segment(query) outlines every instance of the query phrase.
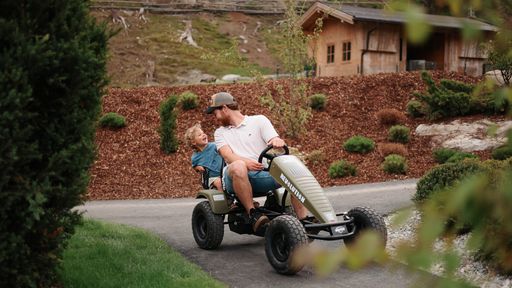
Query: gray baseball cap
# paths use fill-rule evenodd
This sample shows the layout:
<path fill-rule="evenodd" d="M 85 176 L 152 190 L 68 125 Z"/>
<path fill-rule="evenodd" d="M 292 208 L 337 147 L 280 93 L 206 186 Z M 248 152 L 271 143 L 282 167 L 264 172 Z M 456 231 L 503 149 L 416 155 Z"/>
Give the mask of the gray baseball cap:
<path fill-rule="evenodd" d="M 230 93 L 226 92 L 220 92 L 211 96 L 210 103 L 210 104 L 206 110 L 205 113 L 210 114 L 216 109 L 223 106 L 224 105 L 236 104 L 236 102 L 234 98 Z"/>

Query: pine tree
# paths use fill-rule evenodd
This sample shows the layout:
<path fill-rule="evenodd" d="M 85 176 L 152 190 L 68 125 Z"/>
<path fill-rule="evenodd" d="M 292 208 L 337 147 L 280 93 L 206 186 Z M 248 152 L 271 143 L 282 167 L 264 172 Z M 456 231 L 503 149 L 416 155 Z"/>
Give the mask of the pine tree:
<path fill-rule="evenodd" d="M 88 14 L 88 3 L 84 0 L 56 0 L 51 1 L 25 0 L 21 1 L 0 1 L 0 168 L 0 263 L 0 287 L 49 287 L 56 283 L 56 269 L 66 243 L 80 219 L 80 215 L 70 209 L 82 203 L 88 182 L 88 170 L 94 160 L 94 140 L 95 122 L 99 113 L 102 90 L 106 83 L 106 62 L 107 38 L 105 25 L 98 25 Z"/>

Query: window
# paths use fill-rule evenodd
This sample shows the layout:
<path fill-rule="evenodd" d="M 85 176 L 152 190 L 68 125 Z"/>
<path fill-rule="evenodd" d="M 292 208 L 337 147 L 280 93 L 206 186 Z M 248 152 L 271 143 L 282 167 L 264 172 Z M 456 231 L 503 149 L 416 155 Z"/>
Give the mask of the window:
<path fill-rule="evenodd" d="M 335 47 L 334 45 L 328 45 L 327 48 L 327 63 L 334 63 Z"/>
<path fill-rule="evenodd" d="M 351 42 L 343 42 L 342 60 L 345 61 L 350 61 L 351 57 Z"/>

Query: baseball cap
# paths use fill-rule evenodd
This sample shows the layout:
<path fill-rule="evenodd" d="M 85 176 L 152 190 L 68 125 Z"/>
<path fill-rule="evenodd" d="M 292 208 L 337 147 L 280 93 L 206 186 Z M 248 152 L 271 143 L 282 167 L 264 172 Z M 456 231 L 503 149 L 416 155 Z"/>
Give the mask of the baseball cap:
<path fill-rule="evenodd" d="M 226 92 L 220 92 L 211 96 L 210 103 L 210 104 L 204 113 L 211 114 L 216 108 L 221 107 L 224 105 L 236 104 L 235 100 L 231 94 Z"/>

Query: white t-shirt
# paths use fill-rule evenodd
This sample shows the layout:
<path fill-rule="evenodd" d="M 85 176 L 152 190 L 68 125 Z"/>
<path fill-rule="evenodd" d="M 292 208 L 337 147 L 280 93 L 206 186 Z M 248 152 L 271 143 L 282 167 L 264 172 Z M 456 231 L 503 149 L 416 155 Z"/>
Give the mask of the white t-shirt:
<path fill-rule="evenodd" d="M 278 135 L 268 118 L 262 115 L 256 115 L 252 116 L 245 116 L 241 124 L 236 127 L 235 126 L 221 127 L 216 130 L 214 134 L 215 143 L 219 151 L 223 146 L 228 145 L 235 154 L 241 157 L 252 159 L 257 161 L 260 154 L 267 146 L 267 142 Z"/>

